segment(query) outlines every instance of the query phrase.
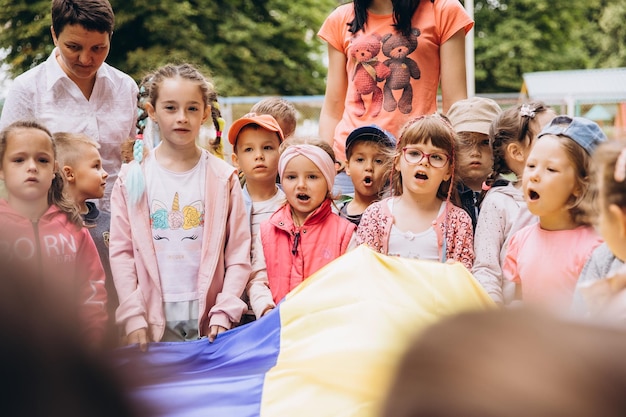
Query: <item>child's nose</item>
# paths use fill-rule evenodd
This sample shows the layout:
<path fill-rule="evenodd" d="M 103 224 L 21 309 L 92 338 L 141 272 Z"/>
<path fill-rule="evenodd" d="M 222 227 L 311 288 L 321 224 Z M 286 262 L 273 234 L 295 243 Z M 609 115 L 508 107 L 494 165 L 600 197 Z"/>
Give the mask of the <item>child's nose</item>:
<path fill-rule="evenodd" d="M 34 159 L 30 159 L 28 162 L 27 166 L 27 170 L 36 172 L 37 170 L 37 164 L 35 160 Z"/>
<path fill-rule="evenodd" d="M 524 173 L 529 177 L 529 179 L 530 181 L 535 182 L 539 181 L 539 176 L 537 170 L 530 170 Z"/>
<path fill-rule="evenodd" d="M 185 110 L 183 109 L 181 109 L 178 114 L 178 118 L 179 122 L 186 122 L 187 120 L 187 114 Z"/>

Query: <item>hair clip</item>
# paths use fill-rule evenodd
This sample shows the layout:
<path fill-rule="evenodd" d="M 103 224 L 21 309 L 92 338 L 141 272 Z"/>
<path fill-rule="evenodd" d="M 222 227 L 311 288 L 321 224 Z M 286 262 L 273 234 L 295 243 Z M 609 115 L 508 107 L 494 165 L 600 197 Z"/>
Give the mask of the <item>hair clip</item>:
<path fill-rule="evenodd" d="M 492 187 L 492 186 L 487 184 L 486 181 L 484 181 L 481 186 L 481 189 L 484 191 L 489 191 Z"/>
<path fill-rule="evenodd" d="M 520 115 L 521 117 L 525 117 L 534 118 L 536 114 L 535 110 L 529 105 L 527 104 L 523 104 L 520 109 Z"/>
<path fill-rule="evenodd" d="M 615 181 L 619 182 L 623 182 L 626 178 L 626 148 L 623 148 L 618 157 L 616 161 L 614 173 L 614 177 Z"/>

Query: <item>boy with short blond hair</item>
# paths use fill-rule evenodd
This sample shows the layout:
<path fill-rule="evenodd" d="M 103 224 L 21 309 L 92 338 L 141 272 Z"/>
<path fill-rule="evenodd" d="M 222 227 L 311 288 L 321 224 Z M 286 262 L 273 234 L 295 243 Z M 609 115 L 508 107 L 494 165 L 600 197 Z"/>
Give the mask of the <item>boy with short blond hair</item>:
<path fill-rule="evenodd" d="M 267 97 L 258 102 L 250 109 L 250 113 L 263 114 L 272 115 L 278 123 L 283 133 L 284 139 L 291 137 L 295 132 L 297 125 L 297 111 L 292 103 L 281 97 Z"/>
<path fill-rule="evenodd" d="M 354 197 L 340 204 L 338 215 L 345 218 L 358 226 L 363 212 L 372 203 L 380 199 L 387 183 L 396 145 L 396 139 L 392 134 L 375 125 L 368 125 L 354 129 L 348 136 L 346 140 L 346 151 L 345 172 L 350 177 L 354 187 Z"/>
<path fill-rule="evenodd" d="M 78 207 L 85 223 L 96 245 L 106 276 L 105 286 L 108 298 L 107 309 L 109 318 L 105 346 L 111 348 L 118 346 L 118 332 L 115 322 L 115 313 L 118 303 L 118 298 L 113 283 L 109 259 L 109 247 L 110 213 L 99 210 L 96 204 L 92 200 L 101 198 L 104 194 L 108 174 L 104 169 L 99 151 L 100 145 L 87 135 L 80 133 L 57 132 L 52 135 L 56 146 L 59 169 L 65 179 L 64 191 L 67 195 Z"/>

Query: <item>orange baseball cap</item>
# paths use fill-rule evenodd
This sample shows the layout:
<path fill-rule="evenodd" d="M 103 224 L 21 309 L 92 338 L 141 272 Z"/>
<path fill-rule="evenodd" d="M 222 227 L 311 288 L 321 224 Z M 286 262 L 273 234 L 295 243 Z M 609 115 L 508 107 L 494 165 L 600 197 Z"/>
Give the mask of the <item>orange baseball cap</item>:
<path fill-rule="evenodd" d="M 283 133 L 278 123 L 273 116 L 265 114 L 248 113 L 233 123 L 228 132 L 228 138 L 230 143 L 234 146 L 240 131 L 246 126 L 253 124 L 260 126 L 265 129 L 278 134 L 279 142 L 282 143 L 284 139 Z"/>

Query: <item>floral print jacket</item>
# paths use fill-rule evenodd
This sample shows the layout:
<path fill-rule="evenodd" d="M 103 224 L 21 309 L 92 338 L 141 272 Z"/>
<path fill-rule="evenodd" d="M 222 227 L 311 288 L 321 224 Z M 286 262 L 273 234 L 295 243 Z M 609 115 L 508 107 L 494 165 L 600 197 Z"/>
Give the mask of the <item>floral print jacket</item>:
<path fill-rule="evenodd" d="M 446 249 L 445 260 L 451 259 L 462 263 L 467 269 L 471 271 L 474 259 L 473 240 L 473 231 L 471 219 L 464 210 L 448 202 L 447 206 L 439 216 L 433 221 L 433 226 L 437 235 L 438 249 L 441 257 L 445 238 Z M 374 250 L 387 255 L 390 234 L 394 219 L 389 207 L 388 198 L 368 206 L 362 216 L 361 221 L 357 229 L 357 244 L 365 243 Z"/>

